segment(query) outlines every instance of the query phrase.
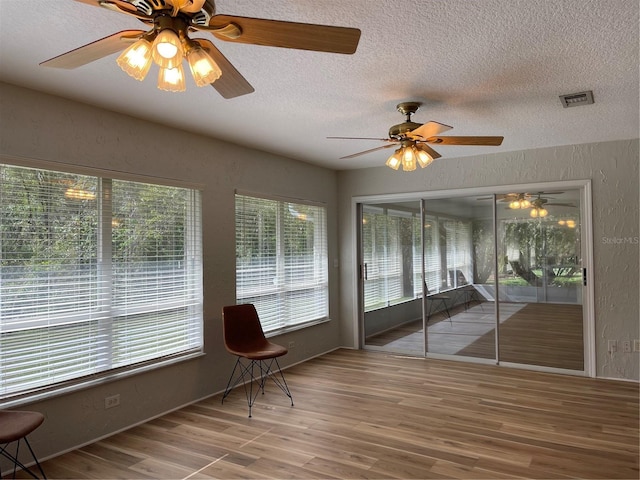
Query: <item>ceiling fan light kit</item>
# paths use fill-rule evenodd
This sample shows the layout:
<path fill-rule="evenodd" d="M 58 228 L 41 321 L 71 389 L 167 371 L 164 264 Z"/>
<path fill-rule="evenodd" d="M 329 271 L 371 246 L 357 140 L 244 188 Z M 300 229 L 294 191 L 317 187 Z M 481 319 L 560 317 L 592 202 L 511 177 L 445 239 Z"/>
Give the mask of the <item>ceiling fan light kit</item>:
<path fill-rule="evenodd" d="M 342 159 L 351 158 L 400 144 L 400 148 L 396 149 L 393 155 L 388 158 L 385 165 L 397 171 L 402 166 L 404 171 L 415 171 L 418 165 L 423 168 L 429 165 L 436 159 L 442 156 L 427 144 L 493 146 L 500 146 L 503 140 L 503 136 L 469 136 L 443 137 L 439 134 L 454 128 L 447 125 L 432 121 L 422 124 L 411 121 L 411 115 L 417 111 L 421 104 L 417 102 L 404 102 L 397 105 L 397 110 L 406 116 L 406 121 L 391 127 L 388 132 L 389 138 L 338 137 L 327 137 L 331 139 L 349 139 L 385 141 L 386 145 L 342 157 Z"/>

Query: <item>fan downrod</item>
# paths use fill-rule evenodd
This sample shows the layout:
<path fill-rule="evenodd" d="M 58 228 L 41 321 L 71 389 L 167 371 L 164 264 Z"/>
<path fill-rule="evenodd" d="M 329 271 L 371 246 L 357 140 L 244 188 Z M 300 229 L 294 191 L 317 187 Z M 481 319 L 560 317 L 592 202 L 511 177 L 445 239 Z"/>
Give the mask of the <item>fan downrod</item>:
<path fill-rule="evenodd" d="M 406 115 L 406 122 L 392 126 L 389 130 L 389 137 L 399 140 L 404 140 L 407 133 L 412 131 L 421 126 L 423 124 L 416 123 L 411 121 L 411 115 L 417 111 L 421 104 L 418 102 L 404 102 L 397 105 L 397 110 L 404 115 Z"/>

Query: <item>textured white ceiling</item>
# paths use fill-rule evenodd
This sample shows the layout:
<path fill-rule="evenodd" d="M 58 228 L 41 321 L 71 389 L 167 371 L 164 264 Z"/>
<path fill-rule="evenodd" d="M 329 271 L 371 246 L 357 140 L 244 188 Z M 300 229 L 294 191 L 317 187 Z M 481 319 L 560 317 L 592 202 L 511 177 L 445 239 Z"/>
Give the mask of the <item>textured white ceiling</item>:
<path fill-rule="evenodd" d="M 373 141 L 329 140 L 327 136 L 386 137 L 390 126 L 405 120 L 395 107 L 401 101 L 419 101 L 424 103 L 412 120 L 421 123 L 432 120 L 454 126 L 451 135 L 504 135 L 502 147 L 436 147 L 444 158 L 562 145 L 634 138 L 639 137 L 639 1 L 635 0 L 327 0 L 216 0 L 217 13 L 360 28 L 362 34 L 358 50 L 351 56 L 222 42 L 203 31 L 190 36 L 209 38 L 255 88 L 255 93 L 226 101 L 212 87 L 197 88 L 189 78 L 186 93 L 170 93 L 157 90 L 154 70 L 142 83 L 133 80 L 116 67 L 115 54 L 72 71 L 39 67 L 42 61 L 124 29 L 144 29 L 139 21 L 129 16 L 69 0 L 0 0 L 0 81 L 20 85 L 269 152 L 336 169 L 349 169 L 384 165 L 389 149 L 342 161 L 339 157 L 381 145 Z M 558 95 L 593 90 L 595 105 L 564 109 Z"/>

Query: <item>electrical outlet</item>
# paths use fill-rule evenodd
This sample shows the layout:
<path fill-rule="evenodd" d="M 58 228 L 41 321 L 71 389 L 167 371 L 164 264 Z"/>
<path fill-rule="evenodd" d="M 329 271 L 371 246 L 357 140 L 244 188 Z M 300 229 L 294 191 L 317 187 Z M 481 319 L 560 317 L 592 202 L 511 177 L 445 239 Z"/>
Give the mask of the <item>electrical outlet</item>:
<path fill-rule="evenodd" d="M 114 395 L 105 397 L 104 401 L 105 403 L 105 409 L 109 409 L 120 405 L 120 396 L 121 395 L 118 394 Z"/>
<path fill-rule="evenodd" d="M 623 353 L 630 353 L 631 351 L 631 341 L 627 340 L 623 341 L 622 342 L 622 349 Z"/>
<path fill-rule="evenodd" d="M 288 348 L 291 349 L 295 348 L 295 341 L 290 341 L 288 344 Z"/>
<path fill-rule="evenodd" d="M 633 347 L 633 351 L 636 352 L 640 352 L 640 340 L 636 339 L 632 342 L 634 342 Z"/>
<path fill-rule="evenodd" d="M 613 353 L 617 352 L 617 340 L 609 340 L 608 343 L 608 353 Z"/>

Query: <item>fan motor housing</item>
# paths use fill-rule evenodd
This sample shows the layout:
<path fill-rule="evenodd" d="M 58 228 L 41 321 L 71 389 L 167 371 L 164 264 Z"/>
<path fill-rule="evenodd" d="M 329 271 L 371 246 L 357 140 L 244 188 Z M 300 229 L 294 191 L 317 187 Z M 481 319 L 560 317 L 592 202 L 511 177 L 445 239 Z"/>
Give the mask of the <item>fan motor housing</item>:
<path fill-rule="evenodd" d="M 423 125 L 415 122 L 408 121 L 403 123 L 392 126 L 389 130 L 389 137 L 391 138 L 400 139 L 404 137 L 407 133 L 412 131 Z"/>

